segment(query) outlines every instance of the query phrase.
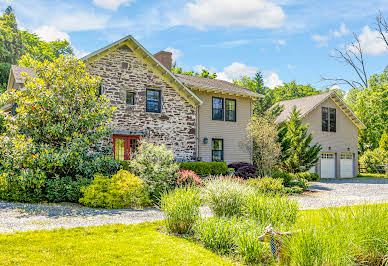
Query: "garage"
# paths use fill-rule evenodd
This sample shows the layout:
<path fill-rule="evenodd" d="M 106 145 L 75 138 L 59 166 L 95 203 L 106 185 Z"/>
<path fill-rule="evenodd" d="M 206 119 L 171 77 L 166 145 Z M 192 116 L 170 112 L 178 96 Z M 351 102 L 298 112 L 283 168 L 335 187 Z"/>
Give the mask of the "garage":
<path fill-rule="evenodd" d="M 341 178 L 349 178 L 353 177 L 353 171 L 354 167 L 353 162 L 353 154 L 351 153 L 341 153 L 340 156 L 340 174 Z"/>
<path fill-rule="evenodd" d="M 321 156 L 321 178 L 335 178 L 335 154 L 333 153 L 322 153 Z"/>

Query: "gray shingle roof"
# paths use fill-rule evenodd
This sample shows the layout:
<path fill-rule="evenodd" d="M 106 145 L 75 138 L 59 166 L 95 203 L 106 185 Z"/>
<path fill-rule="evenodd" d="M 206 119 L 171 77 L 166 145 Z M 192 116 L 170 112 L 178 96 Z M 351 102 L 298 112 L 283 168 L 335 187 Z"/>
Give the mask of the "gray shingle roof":
<path fill-rule="evenodd" d="M 239 86 L 227 81 L 200 77 L 180 74 L 175 74 L 185 85 L 189 87 L 202 88 L 209 89 L 226 93 L 237 94 L 252 97 L 263 97 L 260 94 L 250 91 L 246 88 Z"/>
<path fill-rule="evenodd" d="M 34 70 L 32 68 L 16 66 L 17 65 L 12 65 L 11 68 L 11 70 L 14 76 L 16 84 L 17 83 L 24 83 L 24 78 L 22 74 L 23 73 L 27 73 L 29 77 L 36 77 Z"/>

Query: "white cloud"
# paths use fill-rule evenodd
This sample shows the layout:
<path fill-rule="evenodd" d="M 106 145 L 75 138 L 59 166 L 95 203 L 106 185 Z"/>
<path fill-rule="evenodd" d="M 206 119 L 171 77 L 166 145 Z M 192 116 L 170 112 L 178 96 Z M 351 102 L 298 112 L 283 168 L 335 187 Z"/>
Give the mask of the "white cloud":
<path fill-rule="evenodd" d="M 323 47 L 328 45 L 328 40 L 331 38 L 328 36 L 323 35 L 315 34 L 313 36 L 312 34 L 312 39 L 318 43 L 318 47 Z"/>
<path fill-rule="evenodd" d="M 297 67 L 295 65 L 289 64 L 288 63 L 287 68 L 290 70 L 294 69 Z"/>
<path fill-rule="evenodd" d="M 198 73 L 200 73 L 203 71 L 201 70 L 206 70 L 207 68 L 205 66 L 201 65 L 197 65 L 195 66 L 194 67 L 194 71 Z"/>
<path fill-rule="evenodd" d="M 350 30 L 349 32 L 349 29 L 347 29 L 345 24 L 343 23 L 341 23 L 339 30 L 337 30 L 333 31 L 333 35 L 338 38 L 339 37 L 349 34 Z"/>
<path fill-rule="evenodd" d="M 278 86 L 282 86 L 284 84 L 282 80 L 280 80 L 279 75 L 274 71 L 263 71 L 264 78 L 263 78 L 265 86 L 271 89 L 273 89 Z"/>
<path fill-rule="evenodd" d="M 276 42 L 277 44 L 282 46 L 286 45 L 286 41 L 284 40 L 277 40 Z"/>
<path fill-rule="evenodd" d="M 233 0 L 196 0 L 193 2 L 187 3 L 185 7 L 185 23 L 200 28 L 205 28 L 208 26 L 232 26 L 243 27 L 266 28 L 276 28 L 281 27 L 284 23 L 285 15 L 281 7 L 267 0 L 241 0 L 237 1 Z"/>
<path fill-rule="evenodd" d="M 375 55 L 379 55 L 388 52 L 388 49 L 385 43 L 381 38 L 381 36 L 377 31 L 373 31 L 368 27 L 370 26 L 365 26 L 362 31 L 362 32 L 359 36 L 359 38 L 361 46 L 366 54 Z M 348 49 L 351 49 L 351 46 L 349 46 Z M 388 33 L 387 36 L 388 38 Z"/>
<path fill-rule="evenodd" d="M 172 54 L 172 61 L 175 62 L 176 62 L 176 61 L 179 57 L 183 56 L 183 54 L 181 50 L 170 47 L 169 47 L 165 49 L 165 51 L 173 53 Z"/>
<path fill-rule="evenodd" d="M 58 40 L 65 40 L 70 41 L 70 37 L 68 33 L 58 30 L 56 27 L 52 26 L 44 25 L 34 30 L 34 34 L 35 33 L 43 40 L 48 42 Z"/>
<path fill-rule="evenodd" d="M 105 9 L 114 10 L 114 11 L 118 9 L 120 5 L 125 5 L 127 6 L 136 1 L 132 0 L 93 0 L 93 3 L 96 5 Z"/>
<path fill-rule="evenodd" d="M 228 81 L 232 81 L 235 79 L 239 79 L 243 76 L 253 77 L 259 70 L 259 68 L 254 66 L 248 66 L 244 64 L 237 62 L 235 62 L 230 65 L 225 67 L 222 72 L 217 72 L 217 79 L 225 80 Z"/>
<path fill-rule="evenodd" d="M 80 50 L 73 47 L 74 52 L 74 56 L 79 59 L 85 56 L 91 52 L 86 51 L 82 49 L 80 49 Z"/>

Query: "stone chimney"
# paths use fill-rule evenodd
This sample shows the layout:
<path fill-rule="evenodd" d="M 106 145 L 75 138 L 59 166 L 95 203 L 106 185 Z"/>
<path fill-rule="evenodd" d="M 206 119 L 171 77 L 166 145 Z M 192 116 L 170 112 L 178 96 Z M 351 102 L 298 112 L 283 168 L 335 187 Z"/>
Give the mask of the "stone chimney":
<path fill-rule="evenodd" d="M 171 70 L 172 64 L 172 53 L 170 52 L 165 51 L 161 51 L 155 54 L 154 53 L 154 57 L 164 66 L 169 70 Z"/>

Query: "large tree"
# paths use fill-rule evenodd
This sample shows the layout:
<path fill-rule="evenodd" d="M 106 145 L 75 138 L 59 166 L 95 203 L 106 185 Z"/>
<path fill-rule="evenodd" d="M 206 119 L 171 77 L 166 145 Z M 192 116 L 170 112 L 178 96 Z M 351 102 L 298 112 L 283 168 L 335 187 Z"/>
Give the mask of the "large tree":
<path fill-rule="evenodd" d="M 181 68 L 183 67 L 178 67 L 174 65 L 173 67 L 172 65 L 171 71 L 176 74 L 182 74 L 192 76 L 202 77 L 207 78 L 214 79 L 217 77 L 216 73 L 210 74 L 209 70 L 203 69 L 202 70 L 200 73 L 192 71 L 185 71 Z"/>

